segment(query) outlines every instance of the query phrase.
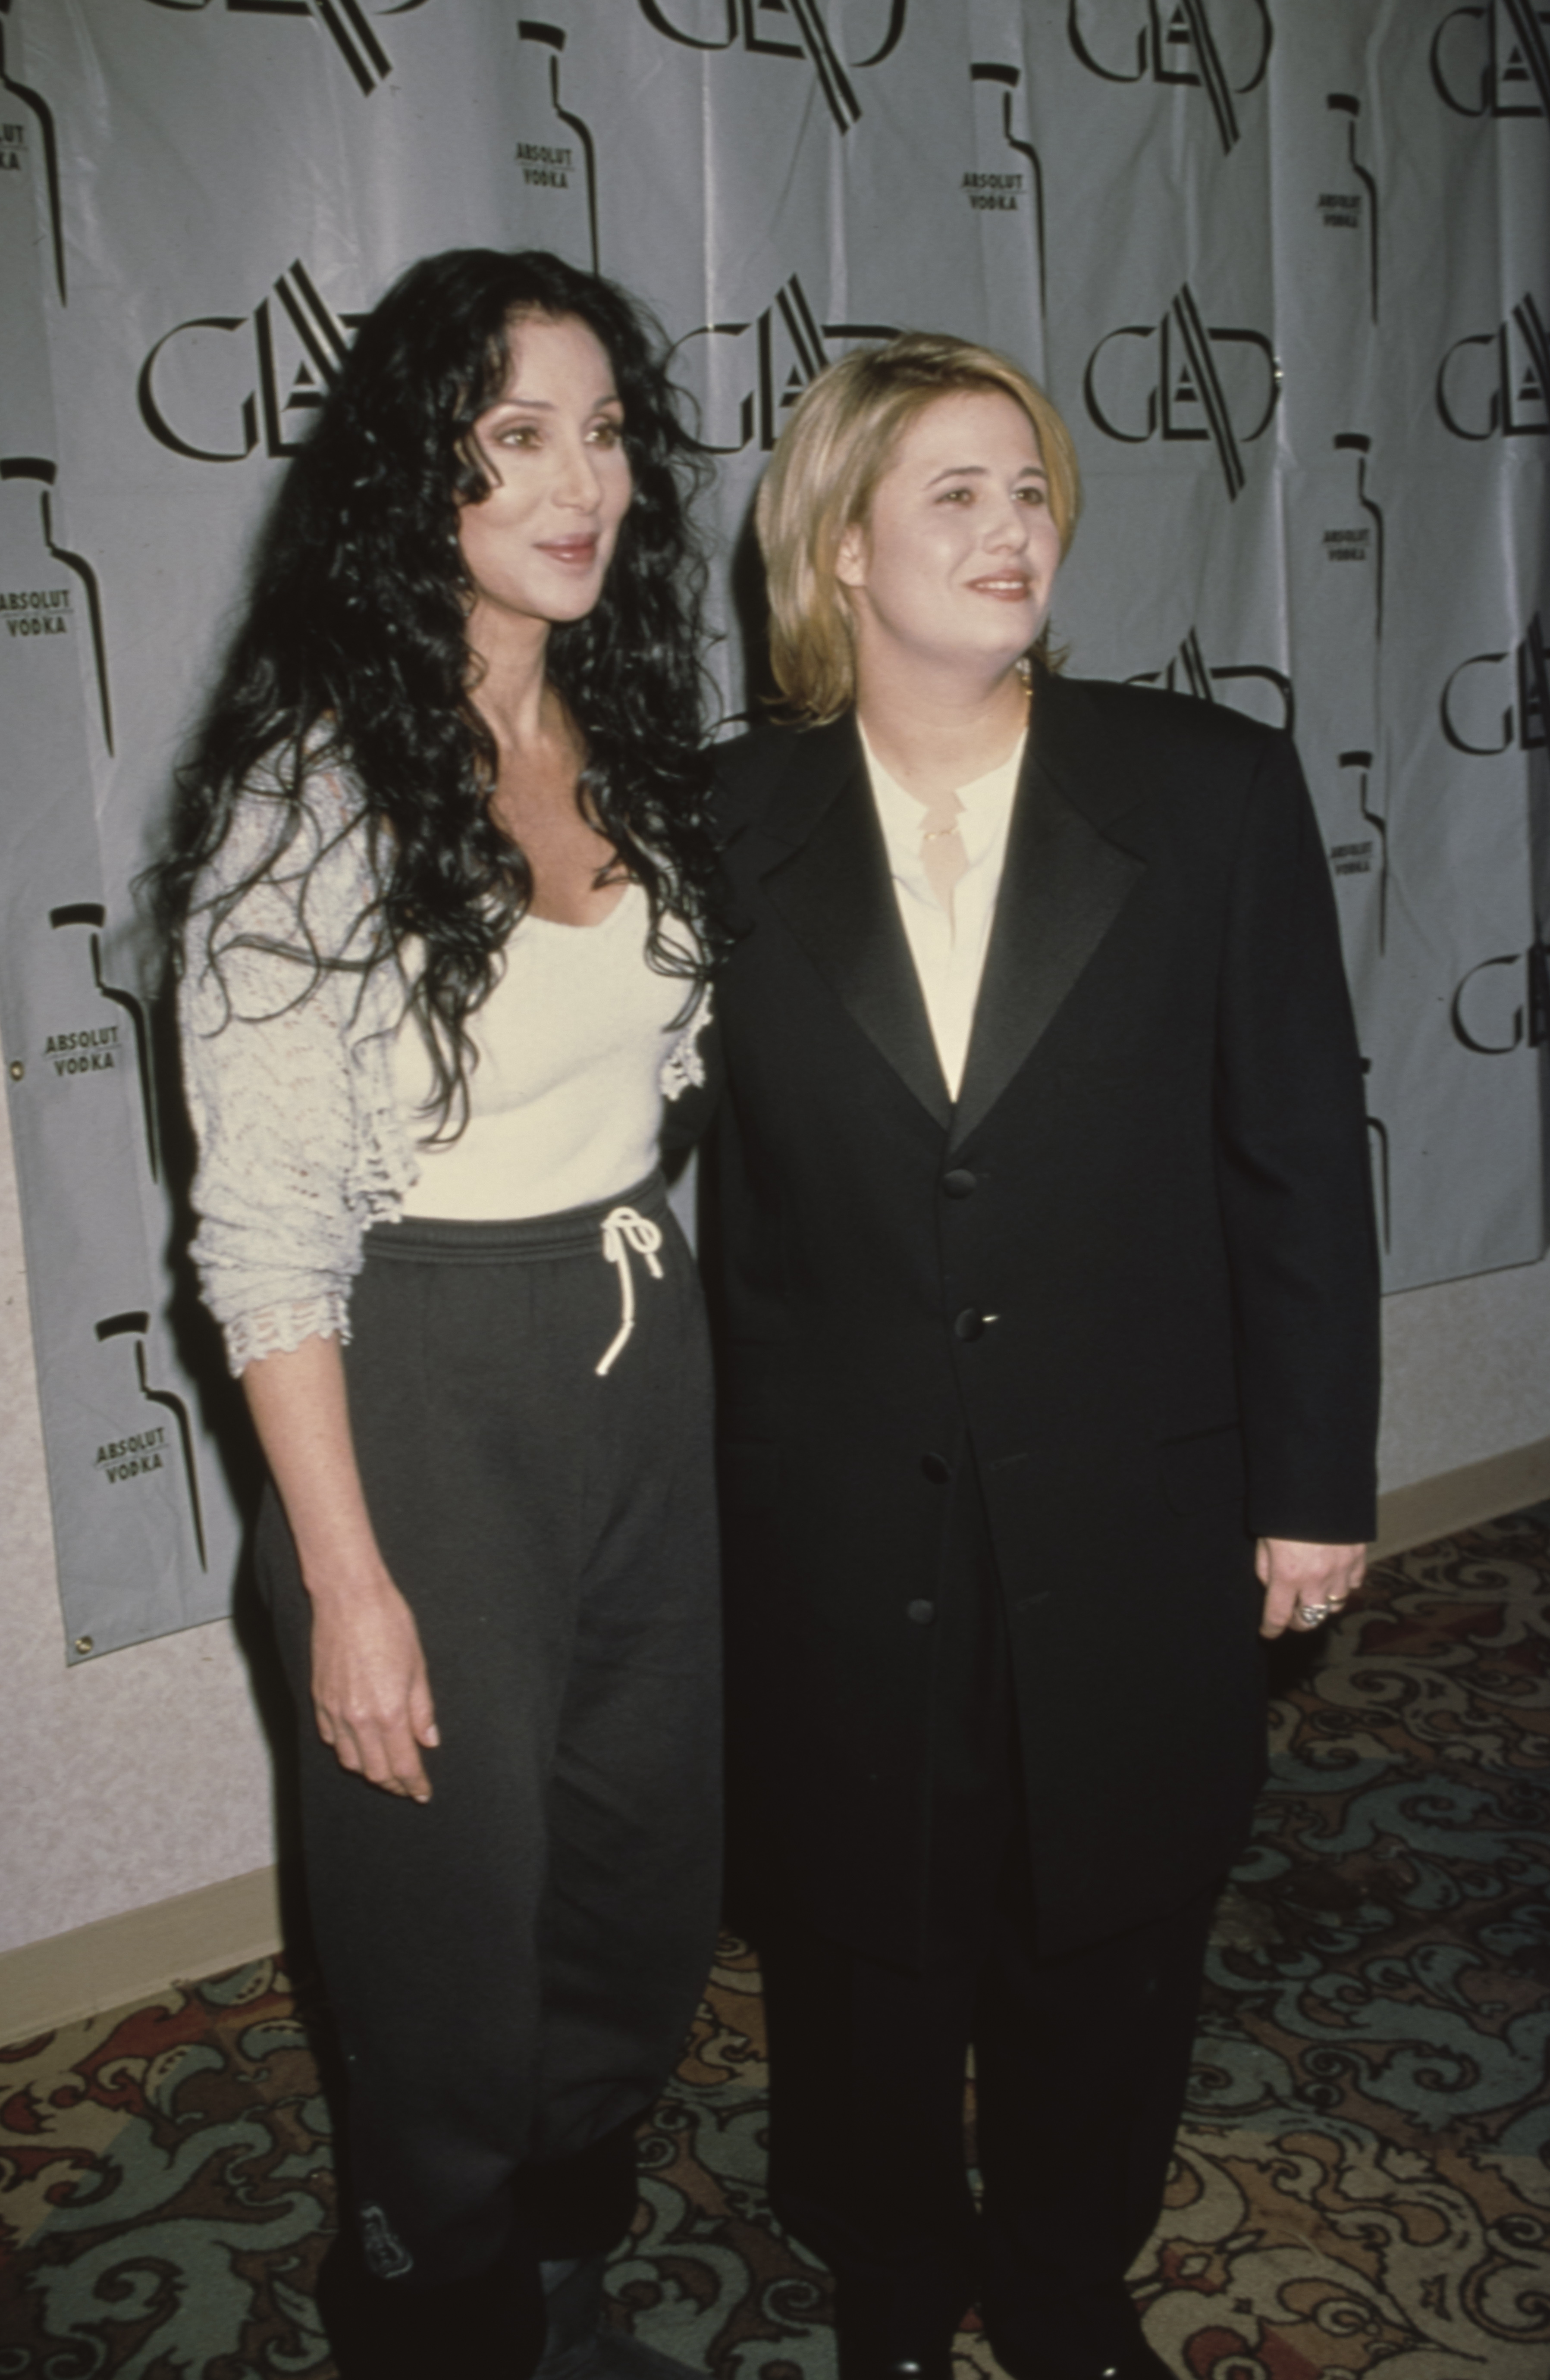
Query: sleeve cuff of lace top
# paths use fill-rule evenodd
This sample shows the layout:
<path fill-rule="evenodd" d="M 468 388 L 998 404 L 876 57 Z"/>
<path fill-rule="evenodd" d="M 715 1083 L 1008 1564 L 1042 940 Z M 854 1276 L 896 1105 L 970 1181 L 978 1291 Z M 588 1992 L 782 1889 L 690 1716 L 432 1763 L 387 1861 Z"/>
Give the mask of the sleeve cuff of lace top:
<path fill-rule="evenodd" d="M 689 1026 L 682 1031 L 664 1060 L 659 1072 L 659 1085 L 664 1099 L 672 1103 L 691 1089 L 704 1086 L 706 1075 L 704 1059 L 700 1045 L 701 1038 L 712 1021 L 713 995 L 707 987 Z"/>
<path fill-rule="evenodd" d="M 249 1364 L 272 1354 L 292 1352 L 310 1337 L 337 1338 L 343 1345 L 350 1339 L 347 1293 L 336 1290 L 265 1306 L 222 1323 L 230 1372 L 238 1377 Z"/>

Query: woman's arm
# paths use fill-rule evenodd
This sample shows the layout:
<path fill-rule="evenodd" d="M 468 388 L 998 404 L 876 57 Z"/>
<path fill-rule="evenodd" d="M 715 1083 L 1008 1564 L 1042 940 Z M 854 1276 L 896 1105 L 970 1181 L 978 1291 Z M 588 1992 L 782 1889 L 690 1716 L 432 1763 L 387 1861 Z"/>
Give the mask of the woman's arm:
<path fill-rule="evenodd" d="M 352 953 L 376 893 L 364 833 L 349 827 L 354 800 L 342 780 L 324 771 L 310 782 L 297 841 L 276 859 L 284 816 L 275 800 L 255 791 L 238 807 L 229 837 L 201 881 L 180 995 L 184 1086 L 201 1152 L 193 1196 L 201 1220 L 193 1249 L 206 1301 L 222 1325 L 299 1551 L 303 1580 L 312 1602 L 312 1690 L 319 1731 L 345 1766 L 386 1791 L 424 1800 L 431 1791 L 420 1749 L 436 1742 L 429 1683 L 414 1620 L 384 1564 L 365 1505 L 349 1426 L 341 1347 L 365 1222 L 392 1208 L 416 1170 L 407 1142 L 400 1148 L 382 1094 L 374 1106 L 357 1046 L 380 1049 L 395 1025 L 402 988 L 387 967 L 361 976 L 335 963 Z"/>
<path fill-rule="evenodd" d="M 348 1337 L 349 1288 L 360 1267 L 362 1232 L 374 1219 L 394 1213 L 418 1169 L 393 1098 L 389 1052 L 406 993 L 393 965 L 368 965 L 375 889 L 363 829 L 349 830 L 350 794 L 331 776 L 310 780 L 299 835 L 281 860 L 269 864 L 284 823 L 279 804 L 255 792 L 239 804 L 229 838 L 201 879 L 189 927 L 179 1001 L 183 1088 L 200 1154 L 191 1196 L 200 1222 L 191 1248 L 205 1303 L 222 1327 L 233 1373 L 313 1337 Z"/>
<path fill-rule="evenodd" d="M 312 1603 L 311 1689 L 319 1732 L 345 1767 L 395 1794 L 427 1803 L 432 1794 L 421 1751 L 439 1742 L 428 1675 L 414 1618 L 385 1568 L 367 1511 L 350 1431 L 339 1341 L 312 1336 L 289 1352 L 270 1354 L 248 1365 L 241 1377 L 250 1413 L 295 1540 L 303 1581 Z"/>
<path fill-rule="evenodd" d="M 1250 1518 L 1264 1598 L 1261 1634 L 1313 1629 L 1360 1585 L 1374 1512 L 1378 1374 L 1378 1279 L 1361 1064 L 1347 991 L 1333 894 L 1313 812 L 1291 746 L 1280 741 L 1257 772 L 1235 871 L 1218 1022 L 1219 1185 L 1238 1313 L 1242 1405 L 1250 1463 Z"/>
<path fill-rule="evenodd" d="M 1325 1602 L 1354 1547 L 1374 1530 L 1379 1355 L 1378 1269 L 1361 1060 L 1343 967 L 1334 896 L 1318 827 L 1291 745 L 1280 736 L 1266 741 L 1246 795 L 1227 914 L 1216 1020 L 1216 1185 L 1232 1281 L 1241 1415 L 1248 1460 L 1248 1524 L 1252 1535 L 1285 1547 L 1320 1548 L 1327 1561 L 1287 1553 L 1269 1559 L 1270 1622 L 1288 1617 L 1293 1600 Z"/>

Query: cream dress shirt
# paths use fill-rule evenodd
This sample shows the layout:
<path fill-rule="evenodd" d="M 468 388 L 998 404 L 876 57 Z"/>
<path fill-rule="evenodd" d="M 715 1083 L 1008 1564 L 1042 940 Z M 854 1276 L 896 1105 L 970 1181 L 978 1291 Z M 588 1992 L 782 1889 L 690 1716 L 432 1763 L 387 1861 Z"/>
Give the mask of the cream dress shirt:
<path fill-rule="evenodd" d="M 963 808 L 957 821 L 968 865 L 952 893 L 951 912 L 943 906 L 927 880 L 922 861 L 923 803 L 897 782 L 878 759 L 861 729 L 861 744 L 886 850 L 895 895 L 920 981 L 942 1071 L 953 1099 L 958 1096 L 999 888 L 1012 809 L 1027 739 L 1026 728 L 1005 762 L 956 792 Z"/>

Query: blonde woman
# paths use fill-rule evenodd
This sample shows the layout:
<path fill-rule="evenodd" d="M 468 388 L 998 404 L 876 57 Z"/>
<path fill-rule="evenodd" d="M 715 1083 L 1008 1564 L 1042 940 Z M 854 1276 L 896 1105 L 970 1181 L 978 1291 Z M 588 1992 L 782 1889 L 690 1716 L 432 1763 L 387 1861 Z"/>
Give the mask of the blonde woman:
<path fill-rule="evenodd" d="M 759 730 L 719 753 L 726 868 L 744 927 L 719 994 L 729 1081 L 714 1151 L 734 1809 L 770 1985 L 775 2204 L 836 2275 L 845 2380 L 947 2380 L 954 2327 L 977 2298 L 999 2362 L 1019 2380 L 1137 2380 L 1166 2369 L 1142 2338 L 1123 2278 L 1156 2215 L 1181 2102 L 1211 1900 L 1243 1840 L 1264 1761 L 1263 1637 L 1314 1628 L 1354 1590 L 1373 1519 L 1377 1304 L 1360 1071 L 1323 851 L 1290 742 L 1227 709 L 1056 674 L 1047 623 L 1080 494 L 1072 441 L 1050 401 L 1012 361 L 957 339 L 914 334 L 836 364 L 797 406 L 759 495 L 775 668 L 793 723 Z M 963 2080 L 974 2045 L 983 2214 L 971 2206 L 963 2159 Z"/>

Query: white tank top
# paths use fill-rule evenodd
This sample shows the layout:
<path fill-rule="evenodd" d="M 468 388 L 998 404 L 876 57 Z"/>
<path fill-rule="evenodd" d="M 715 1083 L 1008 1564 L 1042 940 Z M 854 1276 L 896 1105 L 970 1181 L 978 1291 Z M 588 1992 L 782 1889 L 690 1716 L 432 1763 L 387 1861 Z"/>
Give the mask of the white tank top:
<path fill-rule="evenodd" d="M 461 1220 L 514 1220 L 555 1212 L 616 1196 L 648 1174 L 655 1165 L 664 1097 L 663 1073 L 681 1039 L 670 1028 L 685 1003 L 689 982 L 653 971 L 644 956 L 649 907 L 643 888 L 629 882 L 612 910 L 596 925 L 578 928 L 530 916 L 520 920 L 505 947 L 503 976 L 469 1024 L 479 1062 L 469 1073 L 469 1122 L 458 1138 L 443 1148 L 425 1145 L 432 1125 L 423 1110 L 434 1080 L 421 1026 L 411 1012 L 401 1024 L 394 1050 L 395 1090 L 421 1172 L 402 1203 L 408 1215 Z"/>

